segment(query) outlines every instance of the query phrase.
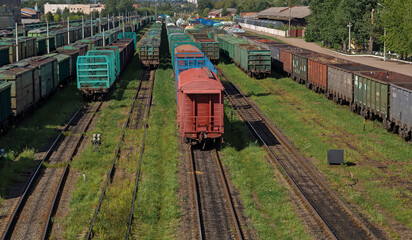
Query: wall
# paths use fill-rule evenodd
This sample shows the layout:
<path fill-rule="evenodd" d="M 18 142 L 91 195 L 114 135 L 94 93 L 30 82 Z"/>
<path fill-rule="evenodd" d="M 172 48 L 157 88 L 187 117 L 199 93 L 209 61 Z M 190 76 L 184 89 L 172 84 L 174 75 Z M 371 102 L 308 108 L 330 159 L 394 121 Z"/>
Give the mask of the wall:
<path fill-rule="evenodd" d="M 239 25 L 243 28 L 247 28 L 249 29 L 258 31 L 268 33 L 285 37 L 286 36 L 286 32 L 285 31 L 269 28 L 257 26 L 243 23 L 239 23 Z"/>

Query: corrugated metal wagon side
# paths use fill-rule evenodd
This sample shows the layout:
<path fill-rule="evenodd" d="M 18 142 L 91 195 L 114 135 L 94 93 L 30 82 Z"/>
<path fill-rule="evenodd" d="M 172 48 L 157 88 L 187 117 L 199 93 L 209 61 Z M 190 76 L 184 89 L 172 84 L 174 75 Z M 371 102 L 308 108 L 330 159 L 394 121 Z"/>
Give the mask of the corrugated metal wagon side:
<path fill-rule="evenodd" d="M 22 115 L 27 111 L 33 107 L 36 102 L 35 93 L 34 95 L 35 87 L 35 83 L 33 80 L 34 78 L 39 79 L 39 71 L 35 68 L 26 63 L 19 62 L 21 63 L 11 64 L 0 68 L 0 79 L 11 83 L 11 109 L 14 116 L 18 116 Z"/>
<path fill-rule="evenodd" d="M 328 84 L 327 93 L 325 94 L 328 98 L 332 98 L 334 102 L 343 103 L 352 103 L 353 99 L 353 90 L 354 72 L 375 71 L 380 71 L 380 69 L 361 64 L 353 63 L 345 63 L 343 64 L 332 64 L 328 66 Z"/>
<path fill-rule="evenodd" d="M 12 84 L 5 81 L 0 81 L 0 133 L 6 129 L 9 123 L 10 117 L 12 116 L 11 105 L 11 86 Z"/>
<path fill-rule="evenodd" d="M 343 63 L 348 63 L 347 61 L 333 57 L 323 56 L 319 56 L 317 57 L 310 57 L 308 60 L 308 77 L 306 86 L 316 92 L 320 92 L 323 93 L 327 92 L 328 82 L 328 65 L 332 64 Z"/>
<path fill-rule="evenodd" d="M 411 82 L 394 84 L 390 84 L 390 109 L 389 116 L 390 116 L 388 120 L 384 119 L 383 124 L 388 130 L 391 130 L 400 134 L 400 136 L 407 140 L 411 140 L 412 134 L 412 80 Z"/>

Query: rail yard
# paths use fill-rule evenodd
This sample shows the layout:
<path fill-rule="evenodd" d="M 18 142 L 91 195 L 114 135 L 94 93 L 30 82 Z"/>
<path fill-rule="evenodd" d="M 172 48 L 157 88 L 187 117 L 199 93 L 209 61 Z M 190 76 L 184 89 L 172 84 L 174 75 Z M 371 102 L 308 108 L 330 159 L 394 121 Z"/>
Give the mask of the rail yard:
<path fill-rule="evenodd" d="M 253 32 L 236 29 L 230 24 L 199 18 L 189 21 L 164 15 L 142 17 L 129 15 L 96 20 L 71 21 L 64 24 L 30 24 L 19 30 L 24 33 L 17 37 L 10 32 L 1 39 L 0 62 L 0 171 L 0 236 L 4 239 L 407 239 L 412 238 L 412 184 L 411 180 L 412 132 L 412 76 L 386 70 L 293 46 Z M 326 161 L 330 149 L 344 150 L 344 163 L 335 165 Z"/>

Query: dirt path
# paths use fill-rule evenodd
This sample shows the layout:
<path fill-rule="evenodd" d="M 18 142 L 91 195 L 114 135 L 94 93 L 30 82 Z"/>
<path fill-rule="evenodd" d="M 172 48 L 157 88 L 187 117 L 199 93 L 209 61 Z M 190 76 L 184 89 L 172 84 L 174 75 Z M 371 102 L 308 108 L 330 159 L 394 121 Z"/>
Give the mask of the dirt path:
<path fill-rule="evenodd" d="M 288 38 L 276 35 L 274 35 L 250 29 L 244 28 L 246 30 L 251 31 L 256 33 L 273 37 L 292 45 L 325 54 L 359 63 L 379 68 L 396 72 L 412 76 L 412 64 L 405 63 L 394 61 L 383 61 L 383 59 L 370 56 L 355 56 L 357 55 L 350 56 L 342 54 L 323 48 L 315 43 L 313 42 L 306 42 L 305 39 L 293 38 Z"/>

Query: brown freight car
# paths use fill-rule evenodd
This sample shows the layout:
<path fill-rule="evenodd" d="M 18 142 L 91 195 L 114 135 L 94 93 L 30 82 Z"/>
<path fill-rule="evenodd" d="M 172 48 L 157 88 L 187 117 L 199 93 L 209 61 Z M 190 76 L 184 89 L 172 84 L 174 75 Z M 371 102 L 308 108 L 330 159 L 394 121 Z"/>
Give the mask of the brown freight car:
<path fill-rule="evenodd" d="M 177 120 L 182 138 L 187 142 L 201 143 L 210 140 L 219 143 L 222 141 L 222 137 L 224 130 L 224 117 L 223 92 L 224 88 L 216 74 L 207 68 L 192 68 L 179 74 L 176 86 L 177 100 Z"/>
<path fill-rule="evenodd" d="M 324 93 L 327 91 L 328 83 L 327 84 L 328 78 L 328 65 L 331 64 L 345 63 L 349 63 L 349 61 L 331 56 L 324 55 L 317 57 L 312 57 L 308 59 L 308 75 L 307 82 L 306 86 L 316 92 Z"/>

